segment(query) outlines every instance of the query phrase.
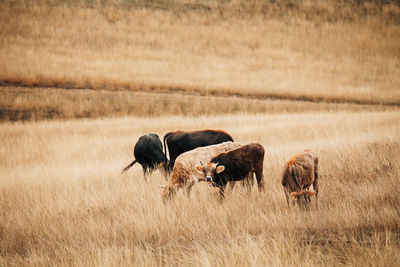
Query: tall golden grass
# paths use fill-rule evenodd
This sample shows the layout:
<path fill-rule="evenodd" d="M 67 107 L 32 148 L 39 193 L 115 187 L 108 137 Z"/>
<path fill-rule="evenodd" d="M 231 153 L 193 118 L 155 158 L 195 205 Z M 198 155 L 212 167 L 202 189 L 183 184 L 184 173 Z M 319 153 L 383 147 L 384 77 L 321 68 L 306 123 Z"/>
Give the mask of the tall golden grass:
<path fill-rule="evenodd" d="M 400 70 L 399 66 L 400 36 L 400 8 L 397 1 L 300 1 L 213 1 L 202 2 L 186 0 L 178 1 L 18 1 L 6 0 L 0 3 L 0 81 L 4 84 L 18 84 L 32 86 L 49 86 L 73 88 L 124 88 L 136 90 L 180 90 L 212 94 L 229 94 L 258 96 L 274 96 L 334 101 L 354 101 L 366 103 L 400 103 Z"/>
<path fill-rule="evenodd" d="M 400 117 L 398 111 L 322 112 L 295 114 L 248 114 L 201 116 L 196 117 L 174 116 L 159 118 L 130 117 L 107 119 L 4 123 L 0 124 L 0 266 L 22 265 L 196 265 L 203 266 L 228 265 L 319 266 L 323 265 L 382 266 L 395 266 L 400 264 L 399 214 L 400 206 L 400 141 L 399 137 Z M 119 174 L 122 167 L 132 159 L 133 145 L 141 134 L 155 132 L 161 136 L 168 131 L 177 129 L 190 130 L 204 128 L 226 129 L 239 143 L 260 142 L 266 149 L 264 169 L 267 191 L 261 194 L 254 190 L 250 196 L 237 187 L 229 194 L 221 205 L 215 197 L 216 190 L 203 183 L 196 185 L 189 200 L 181 192 L 169 205 L 163 205 L 158 186 L 166 184 L 161 174 L 153 173 L 149 182 L 144 182 L 140 166 L 135 165 L 125 176 Z M 288 209 L 280 181 L 281 170 L 285 161 L 305 148 L 315 151 L 320 160 L 320 198 L 319 209 L 312 208 L 309 212 L 302 212 L 297 209 Z"/>
<path fill-rule="evenodd" d="M 2 87 L 0 87 L 0 121 L 23 121 L 30 120 L 34 121 L 56 119 L 90 118 L 105 117 L 138 116 L 146 116 L 155 117 L 175 115 L 196 116 L 200 115 L 248 113 L 282 113 L 328 111 L 397 110 L 396 107 L 377 105 L 365 105 L 345 103 L 341 104 L 329 103 L 317 103 L 306 101 L 280 100 L 266 99 L 267 100 L 225 97 L 201 96 L 195 94 L 173 93 L 134 92 L 127 90 L 117 92 L 105 90 L 74 90 L 51 88 Z"/>
<path fill-rule="evenodd" d="M 400 113 L 388 105 L 399 106 L 400 8 L 396 1 L 296 1 L 292 0 L 270 1 L 193 1 L 93 0 L 63 1 L 59 0 L 17 1 L 5 0 L 0 3 L 0 174 L 0 266 L 38 265 L 196 265 L 203 266 L 228 265 L 319 266 L 323 265 L 382 266 L 400 266 L 400 136 Z M 225 129 L 240 143 L 259 142 L 266 148 L 264 167 L 267 191 L 260 194 L 255 190 L 248 196 L 238 185 L 220 205 L 216 197 L 217 190 L 202 183 L 196 185 L 190 198 L 181 193 L 167 205 L 163 205 L 159 186 L 167 183 L 159 172 L 153 173 L 148 183 L 144 181 L 140 166 L 136 164 L 125 176 L 118 173 L 133 157 L 133 145 L 141 135 L 151 132 L 161 135 L 172 130 L 192 130 L 205 128 Z M 288 209 L 280 181 L 282 167 L 289 157 L 307 148 L 316 152 L 320 161 L 320 203 L 309 211 Z M 307 101 L 271 100 L 267 97 L 303 100 Z M 89 88 L 98 90 L 67 90 L 63 89 Z M 322 102 L 352 102 L 339 104 Z"/>

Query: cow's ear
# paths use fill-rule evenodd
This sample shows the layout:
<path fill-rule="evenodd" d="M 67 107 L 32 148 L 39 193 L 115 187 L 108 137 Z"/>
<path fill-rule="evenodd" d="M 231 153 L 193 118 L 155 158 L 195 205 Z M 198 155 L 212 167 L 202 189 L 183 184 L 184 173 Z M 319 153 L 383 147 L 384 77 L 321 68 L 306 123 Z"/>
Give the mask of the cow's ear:
<path fill-rule="evenodd" d="M 216 173 L 218 174 L 224 171 L 225 169 L 226 168 L 222 165 L 218 166 L 216 169 Z"/>
<path fill-rule="evenodd" d="M 315 191 L 314 190 L 311 190 L 306 192 L 311 198 L 314 194 L 315 196 Z"/>
<path fill-rule="evenodd" d="M 298 198 L 299 193 L 297 192 L 294 192 L 290 193 L 290 196 L 295 200 L 299 199 Z"/>
<path fill-rule="evenodd" d="M 195 170 L 202 172 L 203 170 L 203 166 L 199 165 L 198 164 L 195 168 L 197 169 Z"/>

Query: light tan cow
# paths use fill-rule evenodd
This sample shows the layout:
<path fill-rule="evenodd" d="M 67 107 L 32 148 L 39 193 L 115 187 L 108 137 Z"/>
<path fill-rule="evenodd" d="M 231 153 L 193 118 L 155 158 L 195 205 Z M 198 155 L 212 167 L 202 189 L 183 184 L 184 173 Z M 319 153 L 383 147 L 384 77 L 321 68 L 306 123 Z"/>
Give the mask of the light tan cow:
<path fill-rule="evenodd" d="M 169 184 L 164 187 L 162 194 L 162 198 L 164 202 L 169 199 L 173 198 L 178 190 L 183 187 L 186 187 L 187 196 L 189 196 L 193 185 L 201 181 L 205 181 L 204 175 L 196 169 L 196 165 L 209 162 L 213 157 L 220 153 L 226 152 L 233 149 L 240 147 L 240 144 L 233 142 L 226 142 L 218 144 L 204 147 L 200 147 L 184 153 L 178 156 L 175 162 L 172 175 Z"/>
<path fill-rule="evenodd" d="M 316 201 L 318 201 L 318 157 L 314 153 L 309 150 L 305 150 L 303 153 L 293 156 L 285 165 L 283 169 L 282 178 L 282 183 L 286 197 L 289 208 L 290 206 L 290 199 L 292 199 L 297 202 L 300 207 L 307 207 L 311 200 L 311 198 L 314 194 L 316 197 Z"/>

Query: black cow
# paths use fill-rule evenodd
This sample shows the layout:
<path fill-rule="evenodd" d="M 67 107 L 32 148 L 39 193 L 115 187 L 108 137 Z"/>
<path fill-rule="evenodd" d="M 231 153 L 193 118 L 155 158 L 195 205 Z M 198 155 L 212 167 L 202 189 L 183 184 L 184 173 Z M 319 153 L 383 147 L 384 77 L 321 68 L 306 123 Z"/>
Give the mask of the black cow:
<path fill-rule="evenodd" d="M 142 165 L 145 180 L 147 180 L 146 174 L 149 174 L 157 168 L 163 166 L 167 161 L 164 154 L 162 144 L 158 134 L 150 134 L 145 135 L 140 137 L 134 148 L 134 153 L 135 159 L 127 166 L 123 169 L 121 173 L 125 172 L 137 162 Z"/>
<path fill-rule="evenodd" d="M 167 149 L 166 145 L 168 146 L 169 154 L 169 163 L 165 165 L 165 171 L 171 172 L 175 162 L 176 158 L 181 154 L 185 152 L 189 151 L 198 147 L 202 147 L 221 143 L 230 141 L 233 142 L 233 138 L 226 132 L 221 130 L 202 130 L 200 131 L 192 131 L 188 132 L 180 131 L 170 132 L 165 135 L 163 141 L 164 145 L 165 159 L 167 154 Z"/>
<path fill-rule="evenodd" d="M 265 151 L 261 145 L 257 143 L 252 143 L 217 155 L 211 159 L 210 163 L 207 163 L 206 166 L 197 166 L 195 169 L 202 170 L 206 181 L 216 187 L 219 187 L 220 191 L 220 199 L 224 198 L 224 191 L 226 186 L 229 181 L 236 181 L 243 180 L 246 178 L 252 180 L 253 173 L 255 173 L 259 191 L 264 191 L 263 168 L 263 163 Z"/>

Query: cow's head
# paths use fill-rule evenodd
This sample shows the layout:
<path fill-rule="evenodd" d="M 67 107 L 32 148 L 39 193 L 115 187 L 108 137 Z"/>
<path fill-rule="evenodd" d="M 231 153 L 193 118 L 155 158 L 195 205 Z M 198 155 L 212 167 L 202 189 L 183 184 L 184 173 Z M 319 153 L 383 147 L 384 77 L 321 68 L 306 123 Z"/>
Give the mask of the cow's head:
<path fill-rule="evenodd" d="M 315 192 L 316 191 L 307 189 L 308 190 L 302 190 L 298 192 L 291 192 L 290 195 L 293 199 L 293 200 L 297 201 L 300 207 L 307 207 L 311 200 L 311 198 L 314 194 L 315 196 Z"/>
<path fill-rule="evenodd" d="M 210 183 L 213 183 L 214 179 L 216 174 L 222 173 L 225 169 L 226 168 L 222 165 L 218 165 L 218 161 L 217 163 L 208 163 L 204 166 L 201 161 L 200 163 L 202 164 L 196 166 L 196 170 L 203 173 L 206 181 Z"/>
<path fill-rule="evenodd" d="M 299 192 L 293 192 L 290 194 L 291 196 L 294 200 L 298 200 L 299 198 L 307 196 L 307 195 L 311 197 L 311 196 L 315 195 L 315 191 L 311 190 L 303 190 Z"/>

